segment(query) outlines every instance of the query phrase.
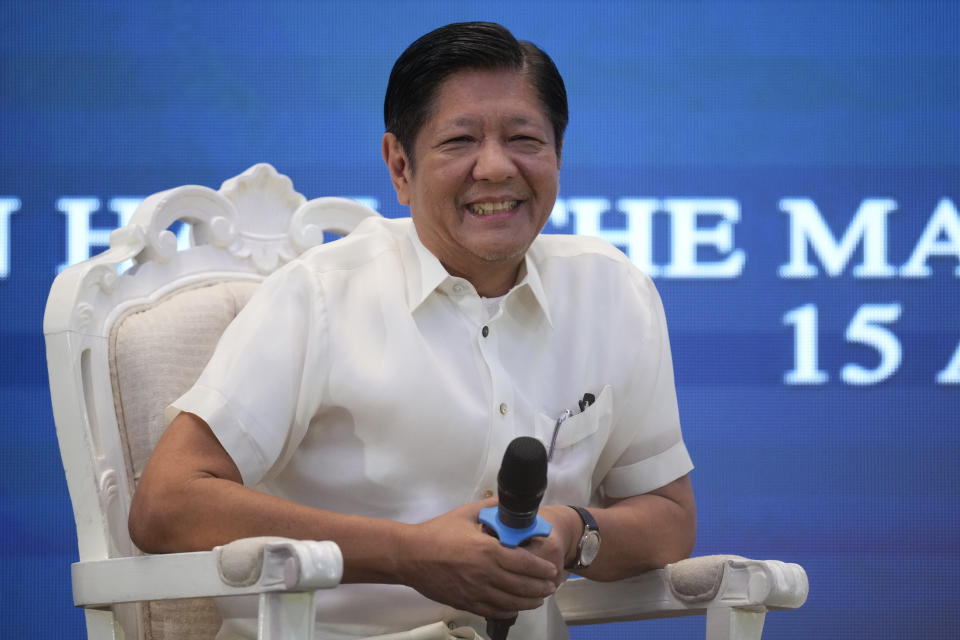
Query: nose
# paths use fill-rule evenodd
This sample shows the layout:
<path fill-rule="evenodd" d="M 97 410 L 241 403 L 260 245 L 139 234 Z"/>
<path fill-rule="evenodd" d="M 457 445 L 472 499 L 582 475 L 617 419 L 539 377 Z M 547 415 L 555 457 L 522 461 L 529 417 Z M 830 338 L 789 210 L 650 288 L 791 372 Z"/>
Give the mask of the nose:
<path fill-rule="evenodd" d="M 482 180 L 492 182 L 502 182 L 515 176 L 517 168 L 504 145 L 500 141 L 487 139 L 481 145 L 473 169 L 473 178 L 478 181 Z"/>

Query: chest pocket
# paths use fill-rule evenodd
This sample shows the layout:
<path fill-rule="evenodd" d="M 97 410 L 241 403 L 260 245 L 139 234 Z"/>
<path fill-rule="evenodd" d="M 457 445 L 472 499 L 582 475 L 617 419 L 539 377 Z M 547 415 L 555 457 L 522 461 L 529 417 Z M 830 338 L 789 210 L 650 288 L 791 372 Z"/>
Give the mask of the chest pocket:
<path fill-rule="evenodd" d="M 600 455 L 610 435 L 613 405 L 612 388 L 607 384 L 599 393 L 594 403 L 583 411 L 564 420 L 559 427 L 552 457 L 548 466 L 548 482 L 544 503 L 558 503 L 587 505 L 592 491 L 592 476 Z M 536 418 L 536 436 L 549 451 L 557 419 L 539 413 Z"/>

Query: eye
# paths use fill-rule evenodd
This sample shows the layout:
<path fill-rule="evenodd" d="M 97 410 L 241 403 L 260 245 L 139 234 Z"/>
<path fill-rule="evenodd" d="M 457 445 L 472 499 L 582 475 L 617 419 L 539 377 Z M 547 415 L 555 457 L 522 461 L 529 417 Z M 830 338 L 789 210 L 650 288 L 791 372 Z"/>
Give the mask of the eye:
<path fill-rule="evenodd" d="M 523 152 L 534 153 L 538 152 L 546 146 L 546 142 L 540 138 L 529 135 L 522 134 L 510 137 L 509 140 L 512 146 Z"/>

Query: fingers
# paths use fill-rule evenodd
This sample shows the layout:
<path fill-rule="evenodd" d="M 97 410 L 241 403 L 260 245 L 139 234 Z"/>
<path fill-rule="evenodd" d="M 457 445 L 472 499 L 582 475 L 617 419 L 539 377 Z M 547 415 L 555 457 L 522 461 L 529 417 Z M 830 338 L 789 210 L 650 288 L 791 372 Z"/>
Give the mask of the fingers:
<path fill-rule="evenodd" d="M 464 505 L 434 519 L 409 528 L 403 544 L 400 582 L 413 587 L 427 597 L 439 602 L 489 618 L 510 618 L 520 611 L 541 607 L 545 598 L 553 594 L 563 578 L 562 559 L 558 543 L 553 542 L 541 549 L 542 543 L 535 550 L 505 547 L 495 538 L 483 532 L 477 518 L 480 509 L 497 504 L 495 498 L 481 502 Z"/>
<path fill-rule="evenodd" d="M 484 575 L 481 579 L 478 575 L 477 579 L 485 582 L 495 589 L 515 598 L 540 600 L 552 594 L 556 589 L 557 568 L 553 563 L 532 553 L 524 548 L 511 548 L 502 546 L 496 539 L 484 534 L 483 539 L 475 541 L 485 557 L 481 565 L 478 565 Z"/>
<path fill-rule="evenodd" d="M 556 589 L 554 578 L 556 570 L 552 564 L 523 549 L 512 549 L 504 547 L 494 538 L 473 529 L 462 533 L 454 542 L 442 535 L 430 536 L 433 543 L 428 557 L 421 556 L 418 569 L 407 583 L 431 599 L 489 618 L 506 618 L 516 615 L 518 611 L 538 608 Z"/>
<path fill-rule="evenodd" d="M 547 596 L 555 592 L 556 588 L 552 581 L 521 576 L 506 570 L 495 568 L 488 568 L 485 572 L 467 579 L 473 594 L 461 607 L 485 617 L 496 618 L 507 618 L 517 615 L 518 611 L 540 608 Z"/>
<path fill-rule="evenodd" d="M 520 611 L 537 609 L 544 604 L 544 598 L 521 598 L 502 592 L 491 591 L 481 600 L 473 600 L 467 601 L 457 608 L 468 611 L 487 618 L 494 618 L 498 619 L 515 617 Z"/>
<path fill-rule="evenodd" d="M 524 579 L 518 579 L 513 576 L 506 576 L 497 585 L 502 589 L 501 593 L 507 598 L 502 604 L 509 604 L 514 608 L 520 610 L 532 609 L 540 606 L 544 600 L 555 592 L 557 587 L 552 581 L 547 581 Z"/>
<path fill-rule="evenodd" d="M 501 553 L 496 555 L 496 561 L 501 568 L 517 575 L 552 582 L 557 578 L 560 571 L 555 562 L 550 559 L 549 555 L 540 551 L 544 543 L 539 541 L 543 539 L 534 539 L 538 542 L 532 542 L 529 546 L 513 548 L 500 547 Z"/>
<path fill-rule="evenodd" d="M 552 530 L 549 536 L 534 538 L 527 548 L 532 553 L 552 563 L 558 570 L 557 585 L 565 578 L 564 569 L 575 550 L 582 526 L 581 522 L 575 511 L 567 507 L 554 505 L 542 507 L 539 514 L 552 524 Z"/>
<path fill-rule="evenodd" d="M 551 572 L 547 579 L 555 590 L 563 583 L 566 578 L 566 574 L 562 566 L 562 554 L 559 550 L 558 546 L 550 542 L 544 538 L 537 541 L 524 548 L 527 553 L 535 558 L 539 561 L 551 567 Z"/>
<path fill-rule="evenodd" d="M 462 549 L 455 562 L 449 561 L 431 566 L 428 574 L 422 574 L 414 586 L 427 597 L 485 617 L 496 618 L 506 618 L 516 615 L 518 611 L 539 608 L 546 597 L 554 592 L 556 587 L 551 581 L 515 573 L 509 569 L 499 566 L 501 549 L 482 548 L 493 542 L 483 535 L 483 541 L 474 549 Z"/>

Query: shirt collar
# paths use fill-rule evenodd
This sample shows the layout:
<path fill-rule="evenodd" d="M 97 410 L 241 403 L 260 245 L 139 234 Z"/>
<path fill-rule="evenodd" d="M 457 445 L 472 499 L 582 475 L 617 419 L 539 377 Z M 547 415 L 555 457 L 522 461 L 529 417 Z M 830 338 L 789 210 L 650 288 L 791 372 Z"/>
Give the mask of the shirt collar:
<path fill-rule="evenodd" d="M 524 289 L 528 290 L 541 310 L 549 325 L 553 326 L 552 320 L 550 315 L 548 299 L 537 267 L 537 263 L 532 254 L 533 247 L 537 242 L 535 238 L 534 243 L 526 253 L 518 277 L 518 283 L 514 288 L 514 290 Z"/>
<path fill-rule="evenodd" d="M 419 265 L 418 277 L 411 272 L 407 277 L 407 289 L 410 311 L 414 312 L 434 291 L 450 277 L 438 258 L 423 245 L 411 220 L 408 227 L 408 234 Z M 517 282 L 507 295 L 523 289 L 527 289 L 551 326 L 552 326 L 548 301 L 536 263 L 528 249 L 520 269 Z"/>
<path fill-rule="evenodd" d="M 412 244 L 419 268 L 414 276 L 412 272 L 407 278 L 407 286 L 408 298 L 411 312 L 415 311 L 449 276 L 440 262 L 422 243 L 411 218 L 408 228 L 408 235 Z"/>

